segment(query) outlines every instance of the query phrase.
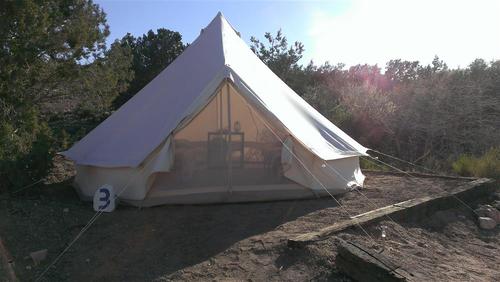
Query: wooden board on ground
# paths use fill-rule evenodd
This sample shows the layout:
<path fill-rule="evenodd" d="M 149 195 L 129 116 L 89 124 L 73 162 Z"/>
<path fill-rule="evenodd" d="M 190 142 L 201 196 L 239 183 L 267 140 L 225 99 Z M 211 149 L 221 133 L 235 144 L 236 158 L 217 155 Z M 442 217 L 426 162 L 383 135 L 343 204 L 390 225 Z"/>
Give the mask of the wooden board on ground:
<path fill-rule="evenodd" d="M 13 261 L 14 261 L 12 257 L 5 246 L 2 239 L 0 237 L 0 270 L 4 270 L 3 271 L 6 277 L 1 276 L 0 274 L 0 279 L 7 279 L 7 281 L 18 281 L 18 280 L 15 273 L 13 269 Z"/>
<path fill-rule="evenodd" d="M 358 225 L 373 223 L 389 216 L 393 219 L 418 219 L 429 215 L 437 211 L 459 205 L 464 205 L 464 203 L 487 194 L 495 189 L 490 185 L 494 180 L 486 178 L 482 178 L 467 183 L 458 187 L 450 192 L 445 191 L 439 192 L 433 195 L 409 200 L 374 210 L 352 217 L 351 219 L 339 222 L 315 232 L 306 233 L 288 240 L 288 246 L 293 247 L 299 247 L 315 241 L 323 239 L 337 232 L 351 228 Z"/>
<path fill-rule="evenodd" d="M 338 270 L 357 281 L 363 282 L 366 281 L 374 282 L 381 281 L 395 282 L 408 281 L 413 281 L 412 276 L 405 270 L 391 261 L 385 256 L 359 244 L 357 244 L 340 240 L 338 247 L 338 253 L 336 259 L 336 265 Z"/>
<path fill-rule="evenodd" d="M 430 178 L 455 179 L 471 180 L 475 180 L 478 178 L 476 177 L 469 177 L 459 176 L 449 175 L 435 174 L 416 172 L 391 171 L 383 171 L 377 170 L 363 169 L 363 172 L 367 172 L 372 174 L 381 175 L 393 175 L 405 177 L 409 177 Z"/>

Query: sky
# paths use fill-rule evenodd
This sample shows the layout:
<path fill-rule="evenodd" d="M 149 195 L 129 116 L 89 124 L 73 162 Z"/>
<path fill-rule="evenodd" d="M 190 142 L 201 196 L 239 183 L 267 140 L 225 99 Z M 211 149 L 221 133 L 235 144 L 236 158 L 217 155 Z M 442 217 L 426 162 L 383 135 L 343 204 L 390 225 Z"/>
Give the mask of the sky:
<path fill-rule="evenodd" d="M 327 61 L 332 64 L 343 63 L 348 66 L 365 63 L 378 65 L 383 68 L 389 59 L 417 60 L 424 64 L 429 64 L 436 54 L 451 67 L 465 67 L 478 57 L 488 61 L 500 59 L 500 0 L 360 0 L 300 1 L 266 0 L 252 1 L 232 0 L 178 1 L 160 0 L 152 1 L 130 0 L 94 0 L 106 11 L 111 33 L 108 43 L 124 36 L 128 32 L 138 37 L 151 29 L 165 28 L 180 32 L 185 43 L 191 43 L 220 10 L 232 25 L 240 32 L 243 39 L 249 44 L 251 35 L 263 40 L 265 32 L 275 33 L 280 28 L 290 42 L 299 41 L 305 45 L 304 57 L 301 62 L 306 64 L 312 59 L 316 65 Z"/>

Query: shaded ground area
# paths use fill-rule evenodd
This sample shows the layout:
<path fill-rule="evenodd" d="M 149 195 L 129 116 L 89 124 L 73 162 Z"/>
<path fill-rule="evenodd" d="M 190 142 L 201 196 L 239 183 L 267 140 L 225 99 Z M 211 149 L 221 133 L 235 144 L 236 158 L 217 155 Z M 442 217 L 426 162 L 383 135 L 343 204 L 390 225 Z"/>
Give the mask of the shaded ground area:
<path fill-rule="evenodd" d="M 149 281 L 230 279 L 253 280 L 349 280 L 336 272 L 333 266 L 335 254 L 334 239 L 316 243 L 305 248 L 296 250 L 286 247 L 286 239 L 293 235 L 315 230 L 342 219 L 383 206 L 446 189 L 452 189 L 465 181 L 431 178 L 412 178 L 390 175 L 368 174 L 364 194 L 372 201 L 369 202 L 357 192 L 351 192 L 338 198 L 345 210 L 330 198 L 311 200 L 219 205 L 189 206 L 167 206 L 143 209 L 121 206 L 112 214 L 103 214 L 46 276 L 47 281 Z M 90 204 L 81 202 L 67 182 L 43 186 L 37 191 L 27 191 L 13 198 L 0 195 L 0 233 L 15 260 L 15 271 L 22 281 L 31 280 L 39 275 L 76 235 L 94 214 Z M 433 230 L 426 226 L 420 227 L 421 223 L 405 223 L 404 228 L 392 223 L 385 223 L 391 228 L 412 231 L 405 237 L 390 236 L 385 249 L 396 257 L 408 252 L 407 259 L 423 269 L 418 275 L 440 279 L 440 277 L 429 275 L 437 271 L 433 259 L 456 271 L 450 279 L 465 277 L 486 279 L 498 277 L 498 272 L 492 271 L 473 274 L 486 257 L 478 253 L 498 252 L 498 232 L 485 235 L 478 230 L 465 211 L 458 219 L 440 230 Z M 45 248 L 49 249 L 48 259 L 40 265 L 34 266 L 31 260 L 25 258 L 30 252 Z M 363 241 L 368 238 L 355 231 L 343 234 Z M 369 229 L 373 237 L 379 237 L 380 232 L 376 226 Z M 467 260 L 457 258 L 456 252 L 462 254 Z M 497 254 L 492 263 L 500 263 Z M 484 264 L 487 269 L 495 264 Z M 464 262 L 471 268 L 463 268 Z M 440 244 L 443 254 L 438 253 Z"/>

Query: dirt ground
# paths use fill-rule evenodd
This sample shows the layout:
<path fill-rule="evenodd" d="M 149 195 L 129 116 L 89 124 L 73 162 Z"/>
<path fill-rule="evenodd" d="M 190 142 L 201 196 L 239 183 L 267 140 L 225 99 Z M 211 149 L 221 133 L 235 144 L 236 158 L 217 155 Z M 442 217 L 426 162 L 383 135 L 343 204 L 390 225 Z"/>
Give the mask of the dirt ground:
<path fill-rule="evenodd" d="M 386 221 L 368 228 L 368 232 L 375 235 L 376 244 L 358 231 L 339 235 L 342 239 L 364 243 L 364 245 L 374 247 L 413 275 L 416 281 L 500 281 L 500 242 L 499 227 L 492 231 L 481 230 L 477 227 L 473 214 L 465 208 L 457 208 L 436 212 L 431 216 L 419 222 L 396 224 L 390 221 Z M 380 235 L 380 225 L 386 225 L 389 231 L 385 242 Z M 333 240 L 329 242 L 322 242 L 316 246 L 328 249 Z"/>
<path fill-rule="evenodd" d="M 115 212 L 102 215 L 45 277 L 45 281 L 170 281 L 195 280 L 296 281 L 315 280 L 351 281 L 335 270 L 336 238 L 314 243 L 302 249 L 289 249 L 285 241 L 292 236 L 324 227 L 342 219 L 386 205 L 456 187 L 466 181 L 432 178 L 411 178 L 392 175 L 367 174 L 366 186 L 363 192 L 371 201 L 367 201 L 360 193 L 352 192 L 338 197 L 343 207 L 330 198 L 309 200 L 235 204 L 166 206 L 142 209 L 120 206 Z M 366 227 L 375 243 L 357 229 L 339 234 L 341 238 L 355 240 L 381 250 L 390 257 L 401 262 L 408 271 L 422 280 L 489 281 L 500 281 L 500 241 L 499 228 L 489 232 L 478 230 L 470 211 L 459 208 L 440 212 L 426 220 L 419 222 L 383 222 L 388 228 L 388 238 L 382 241 L 378 224 Z M 0 233 L 15 260 L 15 271 L 21 281 L 34 280 L 80 231 L 94 214 L 90 204 L 81 202 L 67 181 L 43 186 L 9 197 L 0 194 Z M 48 258 L 37 266 L 28 258 L 29 252 L 48 248 Z"/>

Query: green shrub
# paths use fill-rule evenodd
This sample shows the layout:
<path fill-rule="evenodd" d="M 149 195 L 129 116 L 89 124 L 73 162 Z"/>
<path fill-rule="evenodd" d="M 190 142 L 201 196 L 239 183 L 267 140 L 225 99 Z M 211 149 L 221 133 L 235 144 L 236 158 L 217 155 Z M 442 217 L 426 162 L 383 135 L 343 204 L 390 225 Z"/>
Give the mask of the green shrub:
<path fill-rule="evenodd" d="M 51 130 L 46 123 L 39 123 L 35 115 L 28 114 L 24 123 L 16 128 L 7 122 L 0 123 L 0 192 L 5 191 L 15 191 L 25 186 L 38 181 L 46 177 L 52 165 L 52 159 L 54 155 L 54 141 Z"/>
<path fill-rule="evenodd" d="M 476 157 L 468 155 L 461 155 L 456 161 L 452 163 L 452 167 L 455 172 L 460 175 L 464 176 L 487 177 L 493 178 L 500 179 L 500 147 L 494 147 L 489 150 L 480 157 Z"/>
<path fill-rule="evenodd" d="M 452 163 L 452 167 L 455 172 L 460 175 L 465 176 L 472 176 L 473 174 L 473 167 L 475 166 L 476 160 L 475 158 L 469 155 L 461 155 L 456 161 Z"/>
<path fill-rule="evenodd" d="M 377 162 L 377 161 L 370 159 L 361 157 L 360 160 L 360 168 L 363 169 L 371 170 L 386 171 L 390 171 L 390 168 L 385 165 L 382 164 Z"/>

